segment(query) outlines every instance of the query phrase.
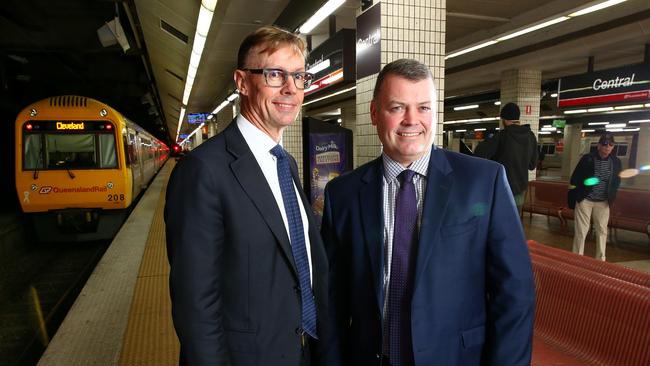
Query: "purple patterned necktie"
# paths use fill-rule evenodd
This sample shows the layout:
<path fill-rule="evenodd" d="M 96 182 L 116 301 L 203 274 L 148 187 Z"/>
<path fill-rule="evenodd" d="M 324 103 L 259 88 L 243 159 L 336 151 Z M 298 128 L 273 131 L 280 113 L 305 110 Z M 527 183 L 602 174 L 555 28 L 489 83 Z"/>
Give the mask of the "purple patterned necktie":
<path fill-rule="evenodd" d="M 302 330 L 313 338 L 318 339 L 317 334 L 317 318 L 315 302 L 310 282 L 310 272 L 306 247 L 302 220 L 287 155 L 283 148 L 278 144 L 270 151 L 277 159 L 277 170 L 283 202 L 289 225 L 291 247 L 294 260 L 298 273 L 302 304 L 301 318 Z"/>
<path fill-rule="evenodd" d="M 401 172 L 398 177 L 401 183 L 396 197 L 394 219 L 394 230 L 392 256 L 387 308 L 388 334 L 388 348 L 391 366 L 410 366 L 414 365 L 411 334 L 411 316 L 410 311 L 414 277 L 416 247 L 417 243 L 417 201 L 413 179 L 415 172 L 407 169 Z"/>

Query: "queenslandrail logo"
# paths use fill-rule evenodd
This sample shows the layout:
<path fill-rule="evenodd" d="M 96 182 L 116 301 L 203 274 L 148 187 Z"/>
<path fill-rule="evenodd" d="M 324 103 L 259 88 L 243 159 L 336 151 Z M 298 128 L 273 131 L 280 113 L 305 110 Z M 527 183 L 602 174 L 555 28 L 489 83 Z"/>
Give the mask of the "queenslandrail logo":
<path fill-rule="evenodd" d="M 38 192 L 41 194 L 58 193 L 88 193 L 101 192 L 105 192 L 109 189 L 106 187 L 97 186 L 87 187 L 74 187 L 68 188 L 56 187 L 46 187 L 48 186 L 40 188 L 42 189 Z"/>

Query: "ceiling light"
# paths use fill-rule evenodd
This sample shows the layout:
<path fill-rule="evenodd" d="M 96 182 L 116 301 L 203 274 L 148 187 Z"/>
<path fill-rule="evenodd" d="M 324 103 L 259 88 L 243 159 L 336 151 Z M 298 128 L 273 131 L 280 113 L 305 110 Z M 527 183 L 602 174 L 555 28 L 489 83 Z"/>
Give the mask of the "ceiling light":
<path fill-rule="evenodd" d="M 639 120 L 631 120 L 627 123 L 646 123 L 650 122 L 650 119 L 643 119 Z"/>
<path fill-rule="evenodd" d="M 606 125 L 610 123 L 608 122 L 592 122 L 588 123 L 588 125 Z"/>
<path fill-rule="evenodd" d="M 615 108 L 611 107 L 600 107 L 596 108 L 591 108 L 587 109 L 587 112 L 600 112 L 611 111 Z"/>
<path fill-rule="evenodd" d="M 640 131 L 640 128 L 626 128 L 622 130 L 625 131 L 629 131 L 631 132 Z"/>
<path fill-rule="evenodd" d="M 622 132 L 625 130 L 622 128 L 607 128 L 606 130 L 609 132 Z"/>
<path fill-rule="evenodd" d="M 239 99 L 239 96 L 237 92 L 236 91 L 231 94 L 231 95 L 227 97 L 227 100 L 230 102 L 234 102 L 238 97 Z"/>
<path fill-rule="evenodd" d="M 593 129 L 583 129 L 582 132 L 595 132 L 595 130 Z"/>
<path fill-rule="evenodd" d="M 454 130 L 454 132 L 466 132 L 466 129 L 456 129 L 458 130 Z"/>
<path fill-rule="evenodd" d="M 495 40 L 490 40 L 471 47 L 454 52 L 445 56 L 445 60 L 448 59 L 462 55 L 497 43 L 499 42 Z"/>
<path fill-rule="evenodd" d="M 305 34 L 311 31 L 326 18 L 345 2 L 345 0 L 330 0 L 326 3 L 299 28 L 299 33 Z"/>
<path fill-rule="evenodd" d="M 570 19 L 571 18 L 564 16 L 560 17 L 556 18 L 536 25 L 522 29 L 513 33 L 507 34 L 498 38 L 497 37 L 497 41 L 503 41 L 520 36 L 524 34 L 544 28 Z"/>
<path fill-rule="evenodd" d="M 473 130 L 475 131 L 486 131 L 486 128 L 477 128 L 475 129 Z"/>
<path fill-rule="evenodd" d="M 330 67 L 330 59 L 327 59 L 323 61 L 316 64 L 306 71 L 313 74 L 315 74 L 321 71 Z"/>
<path fill-rule="evenodd" d="M 603 2 L 583 9 L 572 13 L 567 16 L 571 17 L 575 17 L 590 13 L 596 11 L 615 5 L 624 2 L 628 0 L 609 0 L 604 2 Z"/>
<path fill-rule="evenodd" d="M 617 106 L 613 108 L 616 110 L 623 110 L 632 109 L 643 108 L 644 105 L 642 104 L 638 104 L 636 105 Z"/>
<path fill-rule="evenodd" d="M 569 110 L 562 112 L 565 114 L 573 114 L 586 113 L 587 111 L 587 109 L 578 109 L 574 110 Z"/>
<path fill-rule="evenodd" d="M 176 138 L 175 140 L 178 140 L 183 119 L 184 119 L 185 113 L 186 111 L 184 107 L 182 107 L 181 106 L 179 119 L 177 127 Z"/>
<path fill-rule="evenodd" d="M 553 93 L 549 96 L 552 98 L 556 98 L 558 95 L 558 93 Z"/>
<path fill-rule="evenodd" d="M 648 103 L 646 104 L 645 105 L 646 108 L 650 108 L 650 103 Z"/>
<path fill-rule="evenodd" d="M 619 128 L 626 127 L 626 123 L 618 123 L 614 124 L 609 124 L 605 126 L 606 129 L 613 128 Z"/>
<path fill-rule="evenodd" d="M 356 89 L 356 86 L 355 86 L 335 92 L 326 96 L 309 101 L 310 102 L 303 103 L 303 107 L 310 104 L 338 95 L 352 90 Z"/>
<path fill-rule="evenodd" d="M 547 135 L 552 133 L 549 131 L 539 131 L 538 134 L 541 135 Z"/>
<path fill-rule="evenodd" d="M 453 108 L 455 112 L 456 111 L 467 110 L 471 109 L 475 109 L 479 107 L 478 103 L 473 105 L 469 105 L 456 107 Z"/>
<path fill-rule="evenodd" d="M 498 105 L 501 105 L 501 101 L 496 101 L 495 100 L 494 105 L 500 106 Z"/>

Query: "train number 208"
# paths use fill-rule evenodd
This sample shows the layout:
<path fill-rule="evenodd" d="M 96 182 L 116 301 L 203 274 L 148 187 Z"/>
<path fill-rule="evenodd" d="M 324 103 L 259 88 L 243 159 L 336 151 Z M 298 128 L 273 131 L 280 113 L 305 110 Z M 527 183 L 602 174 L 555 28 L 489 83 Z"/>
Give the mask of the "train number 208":
<path fill-rule="evenodd" d="M 124 201 L 125 197 L 124 194 L 108 194 L 108 201 Z"/>

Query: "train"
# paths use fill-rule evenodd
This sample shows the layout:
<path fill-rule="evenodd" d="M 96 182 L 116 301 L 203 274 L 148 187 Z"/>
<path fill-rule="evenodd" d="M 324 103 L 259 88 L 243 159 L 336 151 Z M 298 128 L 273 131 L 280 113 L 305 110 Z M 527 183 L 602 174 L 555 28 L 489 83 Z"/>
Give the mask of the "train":
<path fill-rule="evenodd" d="M 103 240 L 113 238 L 124 221 L 138 196 L 166 161 L 170 153 L 167 145 L 105 103 L 87 97 L 72 95 L 62 95 L 43 99 L 25 107 L 18 115 L 15 121 L 15 178 L 16 190 L 22 211 L 31 218 L 37 240 L 46 242 Z"/>

